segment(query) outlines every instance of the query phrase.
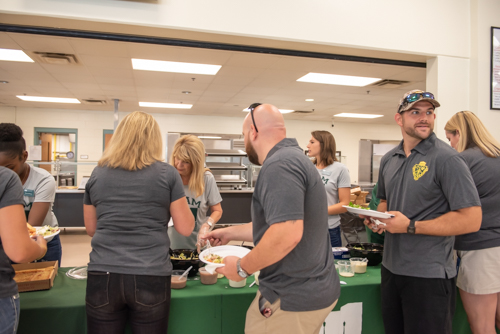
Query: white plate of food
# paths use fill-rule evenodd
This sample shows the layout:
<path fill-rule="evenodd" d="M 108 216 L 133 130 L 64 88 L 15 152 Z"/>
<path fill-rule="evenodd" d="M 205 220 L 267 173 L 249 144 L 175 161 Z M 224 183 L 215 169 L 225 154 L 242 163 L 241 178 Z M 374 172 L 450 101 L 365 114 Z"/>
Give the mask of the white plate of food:
<path fill-rule="evenodd" d="M 209 265 L 217 267 L 222 267 L 226 264 L 223 263 L 223 258 L 227 256 L 236 256 L 242 258 L 250 252 L 250 249 L 245 247 L 229 245 L 220 246 L 212 247 L 206 249 L 199 254 L 199 260 Z"/>
<path fill-rule="evenodd" d="M 60 231 L 59 227 L 52 227 L 48 225 L 43 226 L 39 226 L 33 227 L 29 224 L 26 225 L 28 225 L 28 229 L 31 237 L 36 235 L 40 235 L 43 236 L 46 241 L 49 242 L 57 235 L 61 232 Z"/>
<path fill-rule="evenodd" d="M 343 207 L 347 209 L 348 211 L 349 212 L 360 215 L 363 215 L 376 218 L 380 218 L 385 219 L 394 217 L 394 215 L 377 211 L 373 210 L 358 208 L 353 207 L 344 205 Z"/>

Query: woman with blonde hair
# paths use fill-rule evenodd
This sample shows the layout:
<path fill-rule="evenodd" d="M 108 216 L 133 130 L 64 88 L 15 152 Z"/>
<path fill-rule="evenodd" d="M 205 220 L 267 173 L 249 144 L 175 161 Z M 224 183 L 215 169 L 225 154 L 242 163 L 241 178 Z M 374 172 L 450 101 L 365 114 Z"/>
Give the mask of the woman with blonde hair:
<path fill-rule="evenodd" d="M 92 237 L 86 296 L 86 308 L 88 333 L 123 333 L 128 318 L 134 333 L 167 333 L 170 304 L 170 290 L 172 266 L 169 255 L 170 242 L 167 232 L 168 222 L 172 216 L 175 230 L 184 235 L 190 235 L 194 227 L 194 220 L 187 204 L 179 174 L 173 167 L 162 161 L 162 142 L 160 127 L 151 115 L 141 112 L 133 112 L 125 117 L 118 126 L 108 146 L 86 185 L 84 197 L 84 220 L 87 233 Z"/>
<path fill-rule="evenodd" d="M 338 161 L 336 157 L 336 145 L 334 137 L 329 131 L 317 131 L 311 133 L 312 136 L 307 146 L 308 150 L 308 156 L 314 158 L 313 163 L 315 164 L 319 174 L 325 186 L 325 190 L 327 194 L 328 208 L 328 225 L 331 243 L 332 247 L 341 247 L 342 245 L 339 214 L 347 211 L 342 205 L 349 205 L 350 193 L 350 176 L 347 167 Z"/>
<path fill-rule="evenodd" d="M 460 259 L 460 263 L 457 281 L 462 301 L 473 333 L 495 333 L 495 326 L 500 329 L 500 201 L 500 144 L 489 132 L 475 114 L 469 111 L 462 111 L 455 114 L 447 123 L 445 127 L 446 135 L 452 147 L 462 154 L 469 167 L 480 197 L 482 210 L 482 223 L 479 231 L 455 237 L 455 248 Z"/>
<path fill-rule="evenodd" d="M 169 229 L 169 236 L 171 240 L 172 249 L 193 249 L 197 247 L 200 249 L 204 242 L 199 238 L 212 229 L 219 220 L 223 213 L 221 205 L 222 199 L 218 190 L 215 179 L 211 172 L 205 166 L 205 149 L 201 140 L 197 137 L 193 135 L 185 135 L 178 139 L 174 145 L 171 157 L 170 162 L 177 170 L 181 177 L 188 204 L 195 218 L 195 227 L 191 235 L 186 237 L 181 235 L 175 231 Z M 207 213 L 210 208 L 211 215 L 207 217 Z"/>

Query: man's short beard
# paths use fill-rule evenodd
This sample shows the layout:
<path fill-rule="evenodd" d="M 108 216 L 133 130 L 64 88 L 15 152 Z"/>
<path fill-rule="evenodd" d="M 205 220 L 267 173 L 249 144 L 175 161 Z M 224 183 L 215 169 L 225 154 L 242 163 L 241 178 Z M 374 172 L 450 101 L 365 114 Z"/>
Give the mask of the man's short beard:
<path fill-rule="evenodd" d="M 249 140 L 248 143 L 245 143 L 245 147 L 247 155 L 249 160 L 252 164 L 260 166 L 262 164 L 260 164 L 258 156 L 253 146 Z"/>

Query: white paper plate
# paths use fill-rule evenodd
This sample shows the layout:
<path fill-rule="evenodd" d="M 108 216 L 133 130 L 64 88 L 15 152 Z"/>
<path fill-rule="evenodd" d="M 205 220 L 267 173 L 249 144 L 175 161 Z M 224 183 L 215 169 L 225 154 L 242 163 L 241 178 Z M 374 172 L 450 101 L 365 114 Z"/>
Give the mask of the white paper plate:
<path fill-rule="evenodd" d="M 385 219 L 394 217 L 394 215 L 377 211 L 372 210 L 368 210 L 350 207 L 351 206 L 344 206 L 346 205 L 342 206 L 347 209 L 350 212 L 355 214 L 368 216 L 372 217 Z"/>
<path fill-rule="evenodd" d="M 50 242 L 54 237 L 55 236 L 59 234 L 60 232 L 60 227 L 57 231 L 49 235 L 45 236 L 44 235 L 44 239 L 48 242 Z M 37 234 L 40 229 L 45 228 L 42 226 L 36 226 Z"/>
<path fill-rule="evenodd" d="M 250 249 L 245 247 L 229 245 L 220 246 L 212 247 L 203 251 L 199 254 L 199 259 L 203 262 L 211 266 L 220 267 L 226 266 L 223 264 L 219 264 L 210 262 L 203 259 L 209 254 L 215 254 L 220 256 L 223 258 L 227 256 L 236 256 L 242 258 L 250 252 Z"/>

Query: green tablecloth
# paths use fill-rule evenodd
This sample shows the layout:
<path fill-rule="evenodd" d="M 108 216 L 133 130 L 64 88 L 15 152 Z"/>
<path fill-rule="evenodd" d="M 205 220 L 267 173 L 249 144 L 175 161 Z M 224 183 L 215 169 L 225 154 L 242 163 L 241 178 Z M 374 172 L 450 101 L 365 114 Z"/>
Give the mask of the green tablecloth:
<path fill-rule="evenodd" d="M 248 287 L 253 280 L 253 276 L 247 280 L 247 287 L 236 289 L 230 287 L 226 278 L 220 279 L 216 285 L 203 285 L 197 280 L 189 280 L 186 288 L 181 290 L 172 290 L 171 310 L 169 324 L 169 334 L 218 334 L 222 333 L 233 334 L 243 333 L 246 311 L 257 291 L 258 286 Z M 85 296 L 86 280 L 72 280 L 65 275 L 69 268 L 60 268 L 52 289 L 43 291 L 21 293 L 21 316 L 18 334 L 32 333 L 41 334 L 48 333 L 52 334 L 61 333 L 81 334 L 86 333 L 85 306 Z M 363 334 L 369 334 L 384 333 L 380 307 L 380 267 L 369 267 L 366 274 L 357 274 L 351 278 L 340 278 L 348 284 L 342 286 L 340 299 L 334 310 L 339 310 L 343 305 L 354 302 L 363 302 Z M 471 334 L 460 299 L 458 298 L 454 326 L 454 334 Z"/>

